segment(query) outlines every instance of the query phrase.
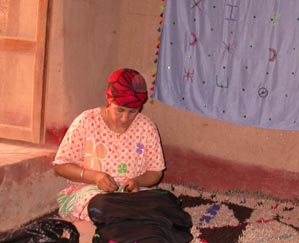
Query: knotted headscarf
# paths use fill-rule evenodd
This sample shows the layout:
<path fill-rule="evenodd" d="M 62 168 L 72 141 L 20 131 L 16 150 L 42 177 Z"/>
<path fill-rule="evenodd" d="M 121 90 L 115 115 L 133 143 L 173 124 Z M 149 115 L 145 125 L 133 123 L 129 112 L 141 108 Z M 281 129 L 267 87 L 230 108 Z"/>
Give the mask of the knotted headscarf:
<path fill-rule="evenodd" d="M 135 70 L 126 68 L 122 68 L 113 72 L 108 79 L 108 87 L 106 91 L 106 98 L 111 102 L 117 105 L 124 106 L 130 108 L 140 108 L 144 104 L 147 99 L 147 92 L 146 81 L 140 73 Z"/>

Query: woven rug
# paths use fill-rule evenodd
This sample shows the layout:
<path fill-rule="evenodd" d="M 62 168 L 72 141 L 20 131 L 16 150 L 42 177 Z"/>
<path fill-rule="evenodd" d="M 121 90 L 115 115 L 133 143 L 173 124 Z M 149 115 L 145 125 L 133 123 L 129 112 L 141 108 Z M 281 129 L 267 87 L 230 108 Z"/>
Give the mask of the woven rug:
<path fill-rule="evenodd" d="M 192 243 L 299 243 L 299 205 L 298 200 L 291 201 L 281 200 L 259 193 L 253 193 L 238 191 L 228 191 L 222 194 L 215 192 L 209 193 L 201 190 L 186 186 L 169 184 L 162 183 L 159 188 L 169 190 L 179 198 L 185 211 L 189 213 L 193 222 L 192 233 L 194 237 Z"/>

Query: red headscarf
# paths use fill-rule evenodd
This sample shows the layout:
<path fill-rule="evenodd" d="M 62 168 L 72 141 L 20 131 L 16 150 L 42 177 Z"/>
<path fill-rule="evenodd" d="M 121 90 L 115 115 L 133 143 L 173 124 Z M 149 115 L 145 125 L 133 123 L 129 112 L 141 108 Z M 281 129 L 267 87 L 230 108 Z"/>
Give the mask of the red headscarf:
<path fill-rule="evenodd" d="M 124 106 L 130 108 L 140 108 L 144 104 L 147 99 L 147 91 L 145 79 L 143 77 L 140 73 L 132 69 L 123 68 L 113 72 L 108 79 L 108 87 L 106 91 L 106 98 L 113 103 L 117 105 Z"/>

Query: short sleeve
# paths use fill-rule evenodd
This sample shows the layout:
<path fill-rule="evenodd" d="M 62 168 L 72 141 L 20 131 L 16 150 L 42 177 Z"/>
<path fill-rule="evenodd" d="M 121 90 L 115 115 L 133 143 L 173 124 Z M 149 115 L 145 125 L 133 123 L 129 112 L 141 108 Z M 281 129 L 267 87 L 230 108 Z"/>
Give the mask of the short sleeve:
<path fill-rule="evenodd" d="M 54 160 L 52 164 L 59 164 L 74 163 L 80 166 L 82 166 L 84 155 L 85 140 L 84 117 L 84 113 L 82 113 L 75 119 L 69 128 L 62 141 L 60 145 Z"/>
<path fill-rule="evenodd" d="M 147 141 L 145 153 L 147 165 L 146 164 L 146 169 L 150 171 L 161 171 L 165 169 L 165 163 L 162 148 L 161 142 L 158 130 L 154 123 L 151 122 L 149 128 Z"/>

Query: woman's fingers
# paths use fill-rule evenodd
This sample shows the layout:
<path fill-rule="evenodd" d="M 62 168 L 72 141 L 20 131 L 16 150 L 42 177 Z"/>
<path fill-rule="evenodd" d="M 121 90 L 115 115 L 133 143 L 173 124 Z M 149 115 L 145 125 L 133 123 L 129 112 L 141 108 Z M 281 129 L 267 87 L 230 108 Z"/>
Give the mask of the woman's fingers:
<path fill-rule="evenodd" d="M 97 181 L 97 186 L 104 191 L 110 192 L 114 191 L 118 189 L 118 186 L 114 180 L 111 176 L 105 173 L 101 173 L 101 175 Z"/>

